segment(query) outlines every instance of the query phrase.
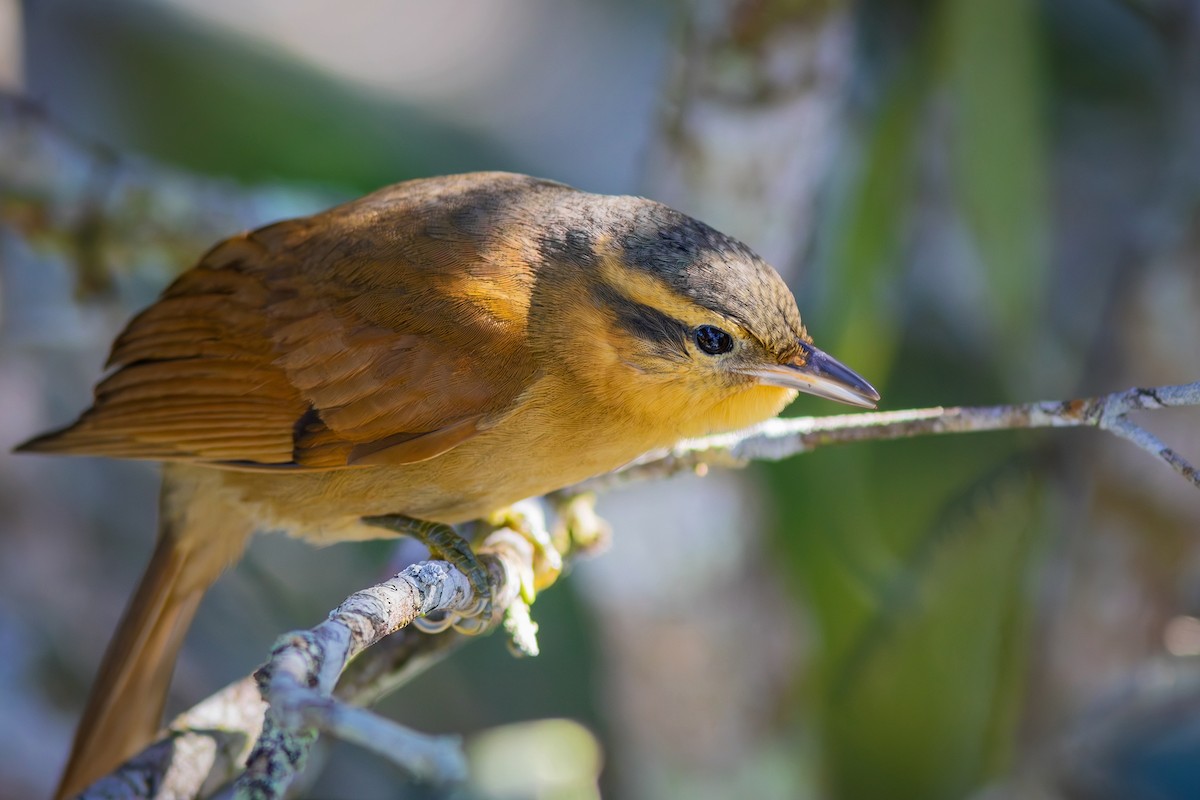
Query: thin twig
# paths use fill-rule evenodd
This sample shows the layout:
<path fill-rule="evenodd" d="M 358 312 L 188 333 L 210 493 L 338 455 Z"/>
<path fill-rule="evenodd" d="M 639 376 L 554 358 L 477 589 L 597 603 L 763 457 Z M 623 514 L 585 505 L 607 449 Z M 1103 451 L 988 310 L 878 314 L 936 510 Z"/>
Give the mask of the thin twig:
<path fill-rule="evenodd" d="M 1200 382 L 1181 385 L 1135 389 L 1084 399 L 992 406 L 923 409 L 817 417 L 778 418 L 746 430 L 683 442 L 669 450 L 652 452 L 622 470 L 600 476 L 563 491 L 567 495 L 585 491 L 602 491 L 627 483 L 658 479 L 685 472 L 705 471 L 709 467 L 740 467 L 754 461 L 777 461 L 833 444 L 899 439 L 924 435 L 1054 427 L 1095 427 L 1125 438 L 1168 464 L 1200 489 L 1200 474 L 1186 459 L 1130 420 L 1127 415 L 1134 411 L 1200 405 Z"/>

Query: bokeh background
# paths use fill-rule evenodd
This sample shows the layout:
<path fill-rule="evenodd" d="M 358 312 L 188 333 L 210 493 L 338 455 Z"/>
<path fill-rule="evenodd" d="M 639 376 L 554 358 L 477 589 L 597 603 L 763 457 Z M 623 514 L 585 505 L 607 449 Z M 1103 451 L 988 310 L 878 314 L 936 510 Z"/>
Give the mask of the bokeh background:
<path fill-rule="evenodd" d="M 1200 6 L 1190 0 L 547 0 L 323 3 L 312 0 L 0 0 L 0 302 L 0 799 L 45 796 L 54 780 L 96 663 L 151 546 L 157 478 L 153 465 L 11 456 L 9 447 L 81 410 L 121 323 L 221 235 L 325 205 L 403 178 L 477 169 L 526 170 L 595 191 L 647 194 L 691 213 L 752 245 L 789 277 L 816 342 L 873 380 L 890 408 L 1062 398 L 1200 379 Z M 422 729 L 466 734 L 478 769 L 477 793 L 493 797 L 1169 800 L 1200 797 L 1200 495 L 1143 453 L 1094 431 L 954 436 L 823 450 L 779 465 L 613 493 L 599 507 L 616 529 L 612 548 L 537 600 L 543 655 L 515 661 L 498 635 L 476 641 L 384 703 L 383 711 Z M 377 543 L 315 550 L 279 537 L 262 537 L 204 603 L 177 670 L 171 708 L 182 709 L 253 668 L 279 632 L 316 622 L 345 595 L 413 553 Z M 436 796 L 361 751 L 332 746 L 301 795 L 363 799 Z M 1200 416 L 1178 410 L 1142 420 L 1183 453 L 1200 458 Z M 790 413 L 833 413 L 829 405 L 801 399 Z M 573 721 L 545 728 L 511 725 L 548 717 Z"/>

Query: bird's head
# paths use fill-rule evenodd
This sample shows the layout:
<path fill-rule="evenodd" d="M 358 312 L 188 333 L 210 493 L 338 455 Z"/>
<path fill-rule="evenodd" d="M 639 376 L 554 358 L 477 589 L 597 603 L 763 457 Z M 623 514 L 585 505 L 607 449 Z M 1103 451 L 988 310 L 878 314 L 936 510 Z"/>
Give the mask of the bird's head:
<path fill-rule="evenodd" d="M 582 385 L 606 397 L 613 405 L 660 420 L 683 437 L 753 425 L 776 414 L 800 392 L 862 407 L 874 407 L 880 396 L 863 378 L 813 346 L 800 318 L 795 299 L 778 273 L 746 246 L 685 215 L 651 201 L 626 197 L 603 198 L 592 195 L 585 224 L 562 230 L 546 244 L 546 257 L 578 266 L 570 297 L 559 299 L 558 309 L 567 308 L 570 319 L 556 321 L 570 335 L 559 350 Z"/>

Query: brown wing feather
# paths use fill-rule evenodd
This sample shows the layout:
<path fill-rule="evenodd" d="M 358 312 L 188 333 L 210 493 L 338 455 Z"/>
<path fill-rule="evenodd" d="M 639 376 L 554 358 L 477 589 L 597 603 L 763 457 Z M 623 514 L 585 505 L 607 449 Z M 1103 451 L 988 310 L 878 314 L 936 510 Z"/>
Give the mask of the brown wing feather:
<path fill-rule="evenodd" d="M 534 366 L 524 338 L 534 253 L 501 237 L 496 226 L 481 222 L 470 182 L 460 179 L 405 183 L 317 216 L 281 223 L 223 242 L 166 290 L 160 300 L 135 318 L 115 342 L 109 364 L 118 369 L 96 387 L 95 403 L 74 425 L 26 443 L 26 450 L 212 463 L 233 468 L 333 469 L 366 464 L 405 463 L 430 458 L 468 439 L 505 413 L 533 376 Z"/>

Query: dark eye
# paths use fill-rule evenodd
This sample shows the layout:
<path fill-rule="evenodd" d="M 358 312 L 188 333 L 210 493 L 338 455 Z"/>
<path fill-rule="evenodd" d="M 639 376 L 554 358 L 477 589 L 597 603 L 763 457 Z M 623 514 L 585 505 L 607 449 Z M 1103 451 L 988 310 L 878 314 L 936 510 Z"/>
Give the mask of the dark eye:
<path fill-rule="evenodd" d="M 711 355 L 723 354 L 730 351 L 733 346 L 733 340 L 730 334 L 718 328 L 706 324 L 697 328 L 694 335 L 697 346 L 704 352 Z"/>

